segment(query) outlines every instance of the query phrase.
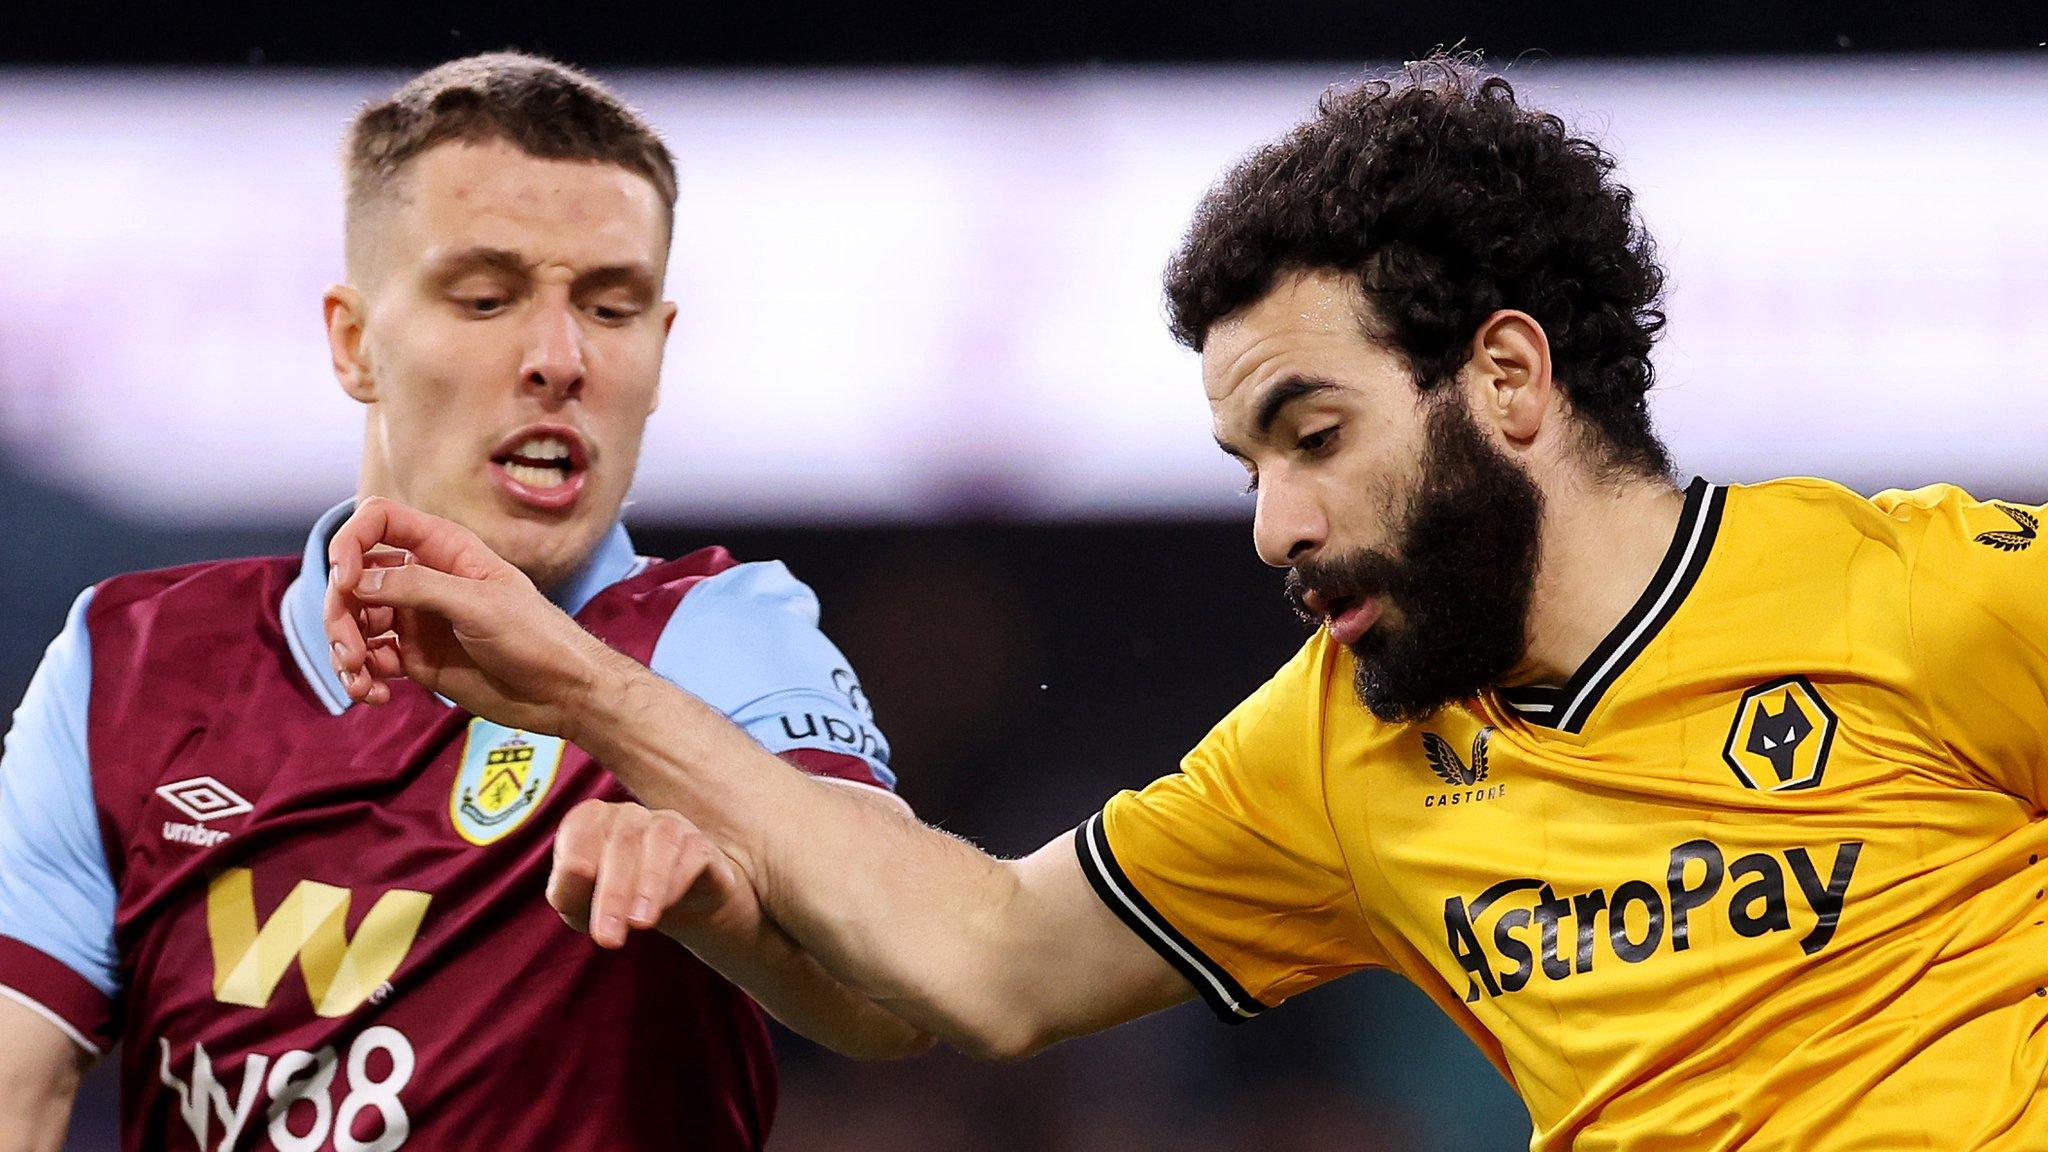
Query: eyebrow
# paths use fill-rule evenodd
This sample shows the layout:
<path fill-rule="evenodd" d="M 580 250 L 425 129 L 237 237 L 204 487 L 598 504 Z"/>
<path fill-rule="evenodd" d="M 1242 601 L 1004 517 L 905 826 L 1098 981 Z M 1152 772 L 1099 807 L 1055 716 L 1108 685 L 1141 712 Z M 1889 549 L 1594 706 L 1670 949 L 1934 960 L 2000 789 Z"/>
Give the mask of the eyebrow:
<path fill-rule="evenodd" d="M 658 292 L 656 277 L 643 264 L 626 264 L 601 266 L 584 273 L 576 278 L 575 287 L 580 290 L 596 290 L 614 287 L 622 287 L 645 299 L 651 300 Z"/>
<path fill-rule="evenodd" d="M 433 277 L 440 281 L 451 281 L 474 271 L 487 270 L 523 277 L 532 274 L 529 263 L 511 250 L 478 246 L 451 253 L 435 261 L 432 270 Z"/>
<path fill-rule="evenodd" d="M 452 253 L 435 262 L 432 275 L 436 282 L 445 284 L 476 271 L 492 271 L 520 278 L 532 277 L 534 264 L 512 250 L 485 246 L 476 246 Z M 622 286 L 650 299 L 656 292 L 656 278 L 643 263 L 605 265 L 591 269 L 576 276 L 572 286 L 577 291 Z"/>
<path fill-rule="evenodd" d="M 1253 423 L 1257 435 L 1262 438 L 1266 437 L 1288 405 L 1304 398 L 1340 388 L 1335 382 L 1319 377 L 1292 375 L 1283 378 L 1269 388 L 1258 402 Z M 1219 448 L 1228 455 L 1242 460 L 1246 458 L 1244 452 L 1218 437 L 1216 441 Z"/>

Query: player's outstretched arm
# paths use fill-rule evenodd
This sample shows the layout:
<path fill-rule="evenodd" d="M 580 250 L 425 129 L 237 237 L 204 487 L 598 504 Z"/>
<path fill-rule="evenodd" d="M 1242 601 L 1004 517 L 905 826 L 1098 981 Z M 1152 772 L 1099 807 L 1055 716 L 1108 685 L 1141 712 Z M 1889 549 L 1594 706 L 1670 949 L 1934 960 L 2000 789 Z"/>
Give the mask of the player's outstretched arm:
<path fill-rule="evenodd" d="M 0 1152 L 57 1152 L 63 1147 L 69 1118 L 81 1077 L 91 1061 L 88 1054 L 49 1021 L 12 999 L 0 995 Z"/>
<path fill-rule="evenodd" d="M 855 1059 L 896 1059 L 928 1050 L 933 1039 L 832 977 L 763 915 L 757 896 L 720 849 L 677 812 L 589 799 L 570 811 L 557 831 L 547 899 L 573 929 L 588 933 L 601 947 L 621 948 L 632 930 L 659 930 L 685 946 L 746 991 L 782 1024 L 820 1044 Z"/>
<path fill-rule="evenodd" d="M 337 668 L 354 699 L 375 703 L 389 698 L 388 680 L 406 676 L 497 722 L 565 736 L 599 758 L 648 806 L 681 812 L 724 849 L 755 890 L 768 916 L 832 974 L 911 1024 L 975 1055 L 1017 1058 L 1064 1037 L 1092 1031 L 1192 997 L 1187 982 L 1118 921 L 1087 884 L 1069 834 L 1022 860 L 1001 861 L 874 798 L 810 778 L 767 752 L 722 715 L 590 636 L 462 527 L 386 500 L 366 500 L 333 538 L 327 624 Z M 403 564 L 375 558 L 379 549 L 405 552 Z"/>

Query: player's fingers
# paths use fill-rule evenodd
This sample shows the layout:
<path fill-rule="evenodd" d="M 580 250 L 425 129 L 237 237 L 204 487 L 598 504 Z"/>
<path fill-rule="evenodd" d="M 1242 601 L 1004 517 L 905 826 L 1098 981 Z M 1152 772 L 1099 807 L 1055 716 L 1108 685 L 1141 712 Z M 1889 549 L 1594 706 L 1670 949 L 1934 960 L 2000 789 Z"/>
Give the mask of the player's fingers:
<path fill-rule="evenodd" d="M 601 946 L 615 949 L 623 946 L 629 933 L 628 916 L 638 890 L 642 843 L 647 825 L 645 810 L 635 805 L 623 805 L 617 811 L 606 838 L 591 907 L 589 935 Z"/>
<path fill-rule="evenodd" d="M 696 831 L 688 820 L 673 811 L 662 810 L 650 812 L 641 848 L 641 861 L 637 889 L 627 919 L 635 929 L 654 928 L 680 895 L 689 879 L 681 874 L 685 862 L 684 853 L 687 838 Z"/>
<path fill-rule="evenodd" d="M 684 844 L 682 864 L 678 868 L 679 877 L 687 877 L 672 900 L 673 912 L 685 917 L 703 915 L 725 906 L 736 892 L 737 875 L 724 851 L 699 830 L 693 829 Z"/>
<path fill-rule="evenodd" d="M 400 567 L 371 569 L 363 573 L 354 595 L 366 606 L 422 610 L 460 625 L 482 623 L 491 614 L 493 599 L 480 582 L 449 574 L 421 564 L 410 564 Z"/>
<path fill-rule="evenodd" d="M 567 814 L 559 826 L 553 848 L 553 863 L 547 889 L 547 901 L 575 931 L 588 931 L 590 909 L 607 834 L 616 806 L 593 799 L 580 803 Z"/>
<path fill-rule="evenodd" d="M 386 682 L 404 677 L 403 660 L 397 637 L 388 634 L 370 638 L 367 665 L 369 672 L 374 679 Z"/>
<path fill-rule="evenodd" d="M 397 567 L 414 562 L 414 557 L 409 551 L 383 544 L 377 544 L 368 549 L 363 555 L 364 569 Z"/>
<path fill-rule="evenodd" d="M 393 630 L 395 616 L 390 608 L 365 606 L 357 597 L 343 592 L 331 584 L 323 601 L 323 627 L 329 642 L 329 659 L 349 697 L 355 701 L 379 704 L 387 702 L 390 697 L 387 681 L 391 676 L 389 661 L 372 656 L 376 638 Z"/>
<path fill-rule="evenodd" d="M 365 555 L 378 545 L 410 551 L 418 562 L 432 568 L 469 579 L 483 579 L 505 571 L 514 571 L 473 533 L 458 524 L 379 496 L 364 499 L 329 541 L 330 582 L 352 592 L 365 569 Z"/>
<path fill-rule="evenodd" d="M 324 630 L 330 645 L 330 661 L 354 699 L 362 698 L 352 681 L 354 674 L 361 668 L 367 652 L 366 638 L 357 615 L 357 606 L 353 599 L 330 585 L 323 603 L 323 618 Z"/>

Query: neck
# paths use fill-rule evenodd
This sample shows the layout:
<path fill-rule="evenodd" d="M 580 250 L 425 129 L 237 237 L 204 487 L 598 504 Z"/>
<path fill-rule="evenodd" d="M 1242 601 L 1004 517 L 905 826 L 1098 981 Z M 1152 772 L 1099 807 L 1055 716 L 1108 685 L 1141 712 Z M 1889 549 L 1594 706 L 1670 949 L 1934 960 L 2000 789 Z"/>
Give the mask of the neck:
<path fill-rule="evenodd" d="M 1599 481 L 1575 475 L 1545 486 L 1543 532 L 1528 625 L 1529 642 L 1523 660 L 1510 675 L 1509 684 L 1560 683 L 1569 679 L 1635 604 L 1654 577 L 1667 552 L 1683 512 L 1685 494 L 1660 477 Z"/>
<path fill-rule="evenodd" d="M 601 534 L 591 547 L 571 559 L 546 562 L 551 558 L 547 552 L 539 552 L 540 560 L 533 559 L 536 550 L 511 547 L 487 525 L 473 522 L 423 501 L 415 503 L 407 497 L 374 456 L 366 455 L 355 495 L 357 502 L 374 496 L 400 501 L 426 512 L 453 520 L 473 532 L 494 552 L 515 566 L 548 598 L 556 599 L 603 545 L 605 537 Z"/>

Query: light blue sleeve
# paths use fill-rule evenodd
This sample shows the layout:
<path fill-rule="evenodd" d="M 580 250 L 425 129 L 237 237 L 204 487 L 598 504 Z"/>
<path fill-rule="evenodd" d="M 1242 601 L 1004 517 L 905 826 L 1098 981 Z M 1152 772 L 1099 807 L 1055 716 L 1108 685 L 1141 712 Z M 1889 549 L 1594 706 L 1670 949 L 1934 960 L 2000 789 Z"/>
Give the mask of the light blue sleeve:
<path fill-rule="evenodd" d="M 11 937 L 56 959 L 110 998 L 118 992 L 113 934 L 116 893 L 102 843 L 90 773 L 87 733 L 87 711 L 91 680 L 91 649 L 85 617 L 93 592 L 89 589 L 75 601 L 63 631 L 50 645 L 17 710 L 0 759 L 0 935 Z"/>
<path fill-rule="evenodd" d="M 777 561 L 741 564 L 700 582 L 685 595 L 656 643 L 650 663 L 655 672 L 728 715 L 772 753 L 811 748 L 857 757 L 868 765 L 878 783 L 893 790 L 896 778 L 888 766 L 889 748 L 849 662 L 819 628 L 818 597 Z"/>

